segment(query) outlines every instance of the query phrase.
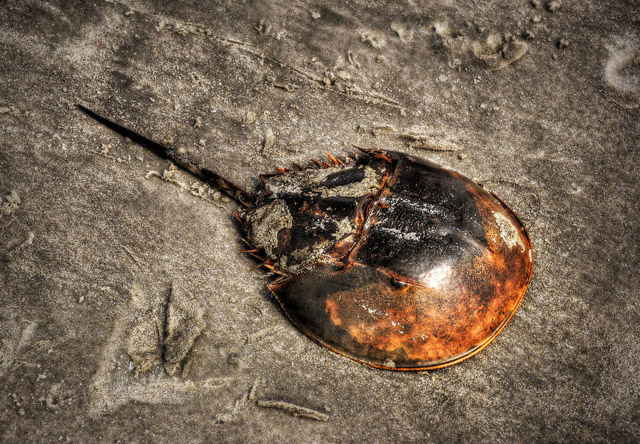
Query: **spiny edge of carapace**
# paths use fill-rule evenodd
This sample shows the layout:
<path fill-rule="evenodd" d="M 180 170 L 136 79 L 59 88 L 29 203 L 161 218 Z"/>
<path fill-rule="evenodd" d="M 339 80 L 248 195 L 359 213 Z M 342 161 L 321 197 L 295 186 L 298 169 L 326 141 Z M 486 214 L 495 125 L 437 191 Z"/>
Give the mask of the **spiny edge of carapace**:
<path fill-rule="evenodd" d="M 271 173 L 258 173 L 258 176 L 263 184 L 270 178 L 285 174 L 293 171 L 294 166 L 298 172 L 302 172 L 306 170 L 315 169 L 339 168 L 348 167 L 359 160 L 364 155 L 354 152 L 348 153 L 341 158 L 340 156 L 334 156 L 327 152 L 325 154 L 331 163 L 324 160 L 318 160 L 314 158 L 310 158 L 308 163 L 304 166 L 297 162 L 293 162 L 291 167 L 284 167 L 276 166 L 274 167 L 276 171 Z"/>
<path fill-rule="evenodd" d="M 275 172 L 269 173 L 257 173 L 263 183 L 270 178 L 285 174 L 294 170 L 291 168 L 294 167 L 299 171 L 303 171 L 311 169 L 324 169 L 336 167 L 340 168 L 345 167 L 349 167 L 359 160 L 365 158 L 372 156 L 381 158 L 390 163 L 394 164 L 394 159 L 381 149 L 375 148 L 366 148 L 353 144 L 351 145 L 359 151 L 353 151 L 342 156 L 335 156 L 328 152 L 324 152 L 331 163 L 324 160 L 319 160 L 315 158 L 309 158 L 309 163 L 302 165 L 297 162 L 292 162 L 292 167 L 286 167 L 275 166 Z"/>

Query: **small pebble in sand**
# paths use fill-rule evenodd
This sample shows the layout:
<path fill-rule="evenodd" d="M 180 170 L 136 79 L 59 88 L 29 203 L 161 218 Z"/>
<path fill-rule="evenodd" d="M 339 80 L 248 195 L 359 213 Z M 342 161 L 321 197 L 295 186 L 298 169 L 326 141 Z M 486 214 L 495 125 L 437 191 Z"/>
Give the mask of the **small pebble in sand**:
<path fill-rule="evenodd" d="M 553 12 L 557 12 L 555 11 L 559 10 L 562 5 L 563 4 L 561 0 L 554 0 L 547 3 L 547 7 L 548 11 Z"/>
<path fill-rule="evenodd" d="M 568 47 L 569 45 L 569 41 L 566 39 L 560 39 L 557 45 L 559 49 L 564 49 Z"/>
<path fill-rule="evenodd" d="M 541 1 L 539 0 L 532 0 L 531 3 L 531 5 L 535 8 L 540 8 L 541 4 Z"/>
<path fill-rule="evenodd" d="M 250 125 L 254 123 L 256 120 L 256 115 L 254 112 L 250 111 L 248 111 L 244 116 L 242 119 L 242 123 L 246 125 Z"/>

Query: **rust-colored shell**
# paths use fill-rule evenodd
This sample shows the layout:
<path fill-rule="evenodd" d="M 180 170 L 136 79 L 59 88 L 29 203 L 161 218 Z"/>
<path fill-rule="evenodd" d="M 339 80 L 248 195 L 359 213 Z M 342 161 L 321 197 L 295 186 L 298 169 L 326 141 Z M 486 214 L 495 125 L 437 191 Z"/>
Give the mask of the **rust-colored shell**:
<path fill-rule="evenodd" d="M 486 347 L 504 327 L 520 304 L 532 274 L 533 258 L 530 240 L 524 227 L 512 211 L 499 199 L 462 175 L 412 156 L 377 150 L 351 167 L 309 177 L 303 172 L 269 178 L 254 207 L 242 214 L 251 241 L 263 248 L 268 237 L 267 254 L 283 277 L 269 286 L 291 320 L 309 337 L 333 351 L 375 367 L 399 370 L 435 369 L 462 361 Z M 316 252 L 305 256 L 301 251 Z"/>

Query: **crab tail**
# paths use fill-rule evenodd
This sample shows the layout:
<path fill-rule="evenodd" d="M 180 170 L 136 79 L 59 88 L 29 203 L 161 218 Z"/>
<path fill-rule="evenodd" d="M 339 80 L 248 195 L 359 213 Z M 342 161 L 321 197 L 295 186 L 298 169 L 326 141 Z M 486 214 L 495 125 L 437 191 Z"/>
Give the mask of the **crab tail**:
<path fill-rule="evenodd" d="M 90 110 L 82 105 L 78 104 L 77 107 L 87 115 L 112 130 L 138 144 L 148 149 L 156 155 L 172 162 L 176 165 L 225 193 L 235 200 L 244 207 L 250 207 L 253 202 L 253 198 L 248 192 L 211 170 L 203 167 L 195 160 L 174 147 L 168 147 L 160 143 L 154 141 L 132 130 L 114 122 Z"/>

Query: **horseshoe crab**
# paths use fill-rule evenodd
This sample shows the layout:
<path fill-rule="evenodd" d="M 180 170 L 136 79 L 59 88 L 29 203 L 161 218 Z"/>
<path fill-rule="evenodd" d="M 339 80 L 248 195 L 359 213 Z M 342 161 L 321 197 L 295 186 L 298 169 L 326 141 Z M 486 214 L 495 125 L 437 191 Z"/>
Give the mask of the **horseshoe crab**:
<path fill-rule="evenodd" d="M 531 278 L 533 267 L 532 245 L 525 227 L 514 213 L 496 196 L 462 175 L 420 158 L 393 151 L 360 148 L 357 155 L 341 158 L 327 154 L 328 159 L 289 169 L 278 169 L 276 174 L 260 175 L 261 183 L 255 193 L 249 193 L 176 149 L 161 145 L 80 105 L 82 111 L 99 122 L 227 193 L 243 207 L 235 213 L 246 235 L 247 251 L 278 276 L 268 287 L 292 322 L 314 341 L 337 353 L 373 367 L 395 370 L 428 370 L 455 364 L 476 354 L 487 346 L 503 329 L 519 306 Z"/>

